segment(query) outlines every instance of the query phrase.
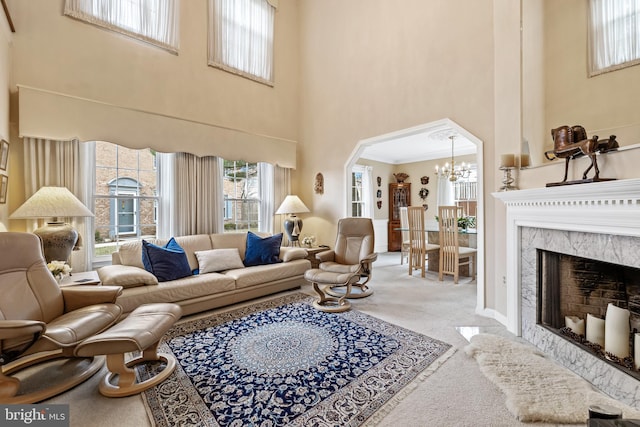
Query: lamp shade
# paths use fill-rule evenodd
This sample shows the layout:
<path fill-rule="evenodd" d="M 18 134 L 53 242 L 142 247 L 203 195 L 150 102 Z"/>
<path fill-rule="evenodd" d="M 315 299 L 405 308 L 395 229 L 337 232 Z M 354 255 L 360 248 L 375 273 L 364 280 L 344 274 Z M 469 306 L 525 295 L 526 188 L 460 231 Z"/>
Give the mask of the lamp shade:
<path fill-rule="evenodd" d="M 9 218 L 12 219 L 73 217 L 93 217 L 94 215 L 75 195 L 65 187 L 58 187 L 46 186 L 41 188 L 35 193 L 22 205 L 11 214 Z"/>
<path fill-rule="evenodd" d="M 290 246 L 299 245 L 298 241 L 300 233 L 302 229 L 303 223 L 301 219 L 295 216 L 296 213 L 301 213 L 310 212 L 297 195 L 287 195 L 276 212 L 276 214 L 287 214 L 291 215 L 284 220 L 284 228 L 287 235 Z"/>
<path fill-rule="evenodd" d="M 283 201 L 279 208 L 275 213 L 278 214 L 286 214 L 305 213 L 310 211 L 297 195 L 288 195 Z"/>
<path fill-rule="evenodd" d="M 47 263 L 55 260 L 67 262 L 72 251 L 79 241 L 79 234 L 71 225 L 63 222 L 58 222 L 58 217 L 93 217 L 94 215 L 78 198 L 65 187 L 52 187 L 46 186 L 41 188 L 35 193 L 22 205 L 10 215 L 9 219 L 24 219 L 53 218 L 53 222 L 49 222 L 44 226 L 34 230 L 34 234 L 38 235 L 42 241 L 43 253 Z"/>

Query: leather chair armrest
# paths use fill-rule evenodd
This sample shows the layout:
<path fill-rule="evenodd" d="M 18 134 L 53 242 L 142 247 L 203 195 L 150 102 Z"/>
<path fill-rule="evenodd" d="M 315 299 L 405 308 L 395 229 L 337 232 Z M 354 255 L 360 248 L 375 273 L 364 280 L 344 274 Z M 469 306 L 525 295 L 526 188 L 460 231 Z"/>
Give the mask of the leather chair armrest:
<path fill-rule="evenodd" d="M 0 320 L 0 340 L 14 339 L 27 336 L 40 335 L 45 331 L 47 325 L 43 322 L 34 320 Z"/>
<path fill-rule="evenodd" d="M 335 260 L 335 251 L 333 250 L 326 250 L 328 251 L 323 251 L 316 254 L 315 258 L 321 262 L 331 262 Z"/>
<path fill-rule="evenodd" d="M 361 261 L 361 263 L 371 263 L 377 260 L 378 253 L 373 253 L 364 257 Z"/>
<path fill-rule="evenodd" d="M 65 304 L 65 312 L 69 312 L 74 310 L 80 308 L 96 304 L 111 303 L 115 303 L 117 298 L 122 292 L 122 286 L 110 286 L 78 285 L 80 286 L 66 287 L 61 288 L 62 293 Z"/>

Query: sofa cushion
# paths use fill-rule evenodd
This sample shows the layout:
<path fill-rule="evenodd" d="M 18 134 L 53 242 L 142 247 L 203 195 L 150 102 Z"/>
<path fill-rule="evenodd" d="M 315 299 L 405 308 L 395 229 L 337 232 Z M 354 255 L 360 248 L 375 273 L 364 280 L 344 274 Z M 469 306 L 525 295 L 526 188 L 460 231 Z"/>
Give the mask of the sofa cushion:
<path fill-rule="evenodd" d="M 142 261 L 145 269 L 157 277 L 159 282 L 171 281 L 192 275 L 192 271 L 188 262 L 185 252 L 175 240 L 171 238 L 164 247 L 157 246 L 142 239 Z"/>
<path fill-rule="evenodd" d="M 161 282 L 154 286 L 149 286 L 137 287 L 129 289 L 117 298 L 116 303 L 122 306 L 124 313 L 130 312 L 141 304 L 152 302 L 173 302 L 178 303 L 200 298 L 207 298 L 219 293 L 235 290 L 235 283 L 234 279 L 223 274 L 217 273 L 210 273 L 205 275 L 199 275 L 191 276 L 171 281 Z"/>
<path fill-rule="evenodd" d="M 158 285 L 158 279 L 151 273 L 141 268 L 127 265 L 109 265 L 100 268 L 97 270 L 100 279 L 103 285 L 114 285 L 121 286 L 126 289 L 139 286 L 152 285 Z"/>
<path fill-rule="evenodd" d="M 227 249 L 215 249 L 204 251 L 196 251 L 195 254 L 198 261 L 200 274 L 215 272 L 237 268 L 242 268 L 244 265 L 237 248 L 231 248 Z"/>
<path fill-rule="evenodd" d="M 287 262 L 299 259 L 304 259 L 309 255 L 306 249 L 298 247 L 281 247 L 280 250 L 279 257 L 284 261 L 282 262 Z"/>
<path fill-rule="evenodd" d="M 249 231 L 247 234 L 247 240 L 244 263 L 246 267 L 261 265 L 278 263 L 283 261 L 279 258 L 280 248 L 282 240 L 282 233 L 263 238 Z"/>
<path fill-rule="evenodd" d="M 235 285 L 237 289 L 245 288 L 265 283 L 289 279 L 297 276 L 302 278 L 307 270 L 311 268 L 311 262 L 305 259 L 283 263 L 248 267 L 226 271 L 224 274 L 235 280 Z"/>

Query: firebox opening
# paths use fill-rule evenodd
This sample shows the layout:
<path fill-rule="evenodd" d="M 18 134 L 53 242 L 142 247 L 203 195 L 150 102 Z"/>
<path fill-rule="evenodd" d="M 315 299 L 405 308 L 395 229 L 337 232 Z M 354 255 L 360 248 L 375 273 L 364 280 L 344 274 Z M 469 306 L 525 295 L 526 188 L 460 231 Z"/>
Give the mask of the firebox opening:
<path fill-rule="evenodd" d="M 567 331 L 565 319 L 572 316 L 576 320 L 584 320 L 586 324 L 588 314 L 604 320 L 609 302 L 630 312 L 630 328 L 629 343 L 630 353 L 633 354 L 632 335 L 640 330 L 640 269 L 606 262 L 538 249 L 537 254 L 538 291 L 537 296 L 537 323 L 555 333 L 577 344 L 600 357 L 604 356 L 598 345 L 587 341 L 585 336 L 577 337 Z M 617 367 L 634 376 L 640 378 L 640 374 L 633 367 L 633 360 L 630 361 L 614 361 Z"/>

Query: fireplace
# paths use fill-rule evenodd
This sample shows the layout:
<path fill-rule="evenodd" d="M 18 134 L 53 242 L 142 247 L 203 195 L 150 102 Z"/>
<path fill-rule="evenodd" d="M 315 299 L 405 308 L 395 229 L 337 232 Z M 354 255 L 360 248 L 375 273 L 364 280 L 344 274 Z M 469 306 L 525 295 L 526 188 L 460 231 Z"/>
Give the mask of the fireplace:
<path fill-rule="evenodd" d="M 634 334 L 640 332 L 640 269 L 632 267 L 547 250 L 537 249 L 538 288 L 536 293 L 537 301 L 537 324 L 544 327 L 579 346 L 635 378 L 640 379 L 640 373 L 634 367 L 633 352 Z M 606 315 L 609 304 L 629 311 L 629 333 L 622 334 L 622 339 L 626 339 L 629 355 L 625 357 L 607 356 L 604 341 L 604 327 Z"/>
<path fill-rule="evenodd" d="M 603 267 L 613 275 L 605 281 L 617 282 L 620 275 L 625 278 L 625 293 L 635 293 L 638 278 L 627 280 L 626 276 L 634 276 L 640 266 L 640 180 L 635 179 L 578 185 L 494 193 L 495 197 L 503 201 L 507 208 L 506 235 L 506 274 L 507 290 L 506 325 L 509 330 L 537 346 L 547 355 L 589 381 L 601 390 L 624 403 L 640 408 L 640 381 L 635 374 L 631 374 L 591 352 L 584 345 L 567 340 L 558 330 L 565 316 L 583 317 L 578 312 L 570 313 L 561 308 L 548 309 L 556 319 L 544 320 L 554 326 L 543 324 L 538 299 L 541 289 L 539 263 L 563 261 L 543 253 L 559 254 L 570 262 L 590 269 Z M 608 292 L 600 290 L 586 299 L 595 306 L 584 310 L 594 310 L 593 315 L 604 318 L 602 303 L 637 305 L 636 296 L 622 296 L 618 286 L 616 291 Z M 591 280 L 583 268 L 577 273 L 566 272 L 572 267 L 560 267 L 560 279 L 565 275 L 585 275 L 582 279 L 586 284 Z M 607 297 L 597 302 L 594 297 L 598 292 Z M 626 282 L 630 282 L 631 292 L 626 287 Z"/>

